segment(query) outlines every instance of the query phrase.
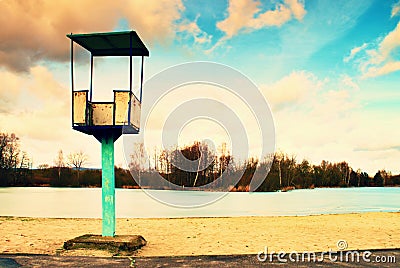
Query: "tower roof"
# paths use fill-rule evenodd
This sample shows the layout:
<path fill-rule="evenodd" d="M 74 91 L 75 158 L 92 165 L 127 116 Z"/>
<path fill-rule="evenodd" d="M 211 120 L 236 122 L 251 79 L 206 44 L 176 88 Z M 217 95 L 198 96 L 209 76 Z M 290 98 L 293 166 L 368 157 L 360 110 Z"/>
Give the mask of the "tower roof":
<path fill-rule="evenodd" d="M 93 56 L 131 56 L 131 48 L 132 50 L 132 56 L 149 56 L 149 52 L 145 45 L 135 31 L 123 31 L 121 32 L 91 33 L 89 34 L 68 34 L 67 37 L 87 50 L 90 51 Z"/>

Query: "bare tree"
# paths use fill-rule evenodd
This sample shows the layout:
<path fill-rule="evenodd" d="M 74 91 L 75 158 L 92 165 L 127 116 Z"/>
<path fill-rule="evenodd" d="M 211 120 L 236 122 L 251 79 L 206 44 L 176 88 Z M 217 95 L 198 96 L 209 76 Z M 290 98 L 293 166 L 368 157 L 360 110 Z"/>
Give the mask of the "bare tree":
<path fill-rule="evenodd" d="M 32 161 L 28 156 L 26 152 L 22 152 L 19 161 L 19 166 L 14 173 L 14 185 L 21 184 L 21 185 L 25 185 L 29 184 L 29 176 L 31 175 Z"/>
<path fill-rule="evenodd" d="M 77 183 L 79 186 L 79 181 L 80 171 L 84 165 L 85 165 L 88 160 L 88 157 L 84 152 L 80 151 L 78 152 L 70 153 L 68 156 L 68 165 L 73 167 L 76 169 L 77 169 L 78 174 L 77 179 L 78 179 Z"/>
<path fill-rule="evenodd" d="M 130 170 L 133 177 L 138 179 L 138 183 L 140 187 L 142 183 L 141 180 L 141 174 L 145 169 L 145 158 L 144 160 L 145 154 L 145 148 L 143 143 L 135 143 L 134 146 L 134 153 L 129 157 L 131 157 L 131 161 L 129 165 Z"/>
<path fill-rule="evenodd" d="M 223 142 L 220 147 L 220 152 L 221 156 L 219 158 L 220 162 L 220 176 L 222 176 L 223 172 L 226 168 L 227 164 L 228 164 L 226 160 L 227 156 L 227 144 L 224 142 Z"/>
<path fill-rule="evenodd" d="M 66 167 L 65 166 L 65 163 L 63 153 L 64 152 L 60 149 L 58 152 L 57 157 L 54 161 L 55 167 L 58 168 L 58 179 L 60 182 L 61 178 L 61 172 L 62 168 Z"/>
<path fill-rule="evenodd" d="M 279 151 L 274 153 L 274 162 L 278 163 L 277 164 L 278 173 L 279 177 L 279 187 L 282 188 L 282 167 L 284 159 L 284 153 L 281 151 Z"/>

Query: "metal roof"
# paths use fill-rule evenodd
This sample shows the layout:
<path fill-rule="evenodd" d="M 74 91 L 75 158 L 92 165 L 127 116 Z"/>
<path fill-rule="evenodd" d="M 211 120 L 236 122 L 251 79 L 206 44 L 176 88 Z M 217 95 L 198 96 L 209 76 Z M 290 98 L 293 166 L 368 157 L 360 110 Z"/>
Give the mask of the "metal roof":
<path fill-rule="evenodd" d="M 89 34 L 69 34 L 66 36 L 87 50 L 91 52 L 93 56 L 131 56 L 131 43 L 132 45 L 132 56 L 149 56 L 149 52 L 144 44 L 135 31 L 124 31 L 122 32 L 91 33 Z"/>

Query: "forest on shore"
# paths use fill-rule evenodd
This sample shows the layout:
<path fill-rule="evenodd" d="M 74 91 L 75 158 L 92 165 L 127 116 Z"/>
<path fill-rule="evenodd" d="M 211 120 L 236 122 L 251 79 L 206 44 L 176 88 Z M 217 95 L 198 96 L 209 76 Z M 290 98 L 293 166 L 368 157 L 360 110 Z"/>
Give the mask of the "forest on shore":
<path fill-rule="evenodd" d="M 379 170 L 372 176 L 359 169 L 355 170 L 345 161 L 334 163 L 323 160 L 318 166 L 305 159 L 297 161 L 295 156 L 280 152 L 271 155 L 270 161 L 251 158 L 241 163 L 236 163 L 228 151 L 224 148 L 217 157 L 206 145 L 195 141 L 192 145 L 167 150 L 155 151 L 152 164 L 145 167 L 133 157 L 128 169 L 115 167 L 115 185 L 119 188 L 139 188 L 137 180 L 143 188 L 170 189 L 171 184 L 184 188 L 194 188 L 214 182 L 222 175 L 222 180 L 240 176 L 240 180 L 232 182 L 230 191 L 250 191 L 249 186 L 256 168 L 270 168 L 269 173 L 256 191 L 270 191 L 312 188 L 317 187 L 369 187 L 400 186 L 400 175 L 394 175 L 384 170 Z M 52 165 L 43 164 L 34 169 L 31 161 L 25 152 L 20 149 L 19 139 L 15 134 L 0 133 L 0 186 L 5 187 L 22 186 L 79 187 L 101 187 L 101 169 L 86 169 L 85 165 L 88 159 L 86 154 L 82 152 L 72 153 L 64 157 L 62 149 L 59 151 Z M 201 170 L 191 167 L 195 172 L 184 171 L 172 164 L 179 162 L 179 155 L 183 155 L 187 159 L 192 160 L 195 166 L 195 160 L 204 161 L 211 164 Z M 159 174 L 165 179 L 163 183 L 159 183 Z M 143 150 L 142 144 L 138 146 L 139 155 Z M 219 190 L 217 185 L 214 190 Z"/>

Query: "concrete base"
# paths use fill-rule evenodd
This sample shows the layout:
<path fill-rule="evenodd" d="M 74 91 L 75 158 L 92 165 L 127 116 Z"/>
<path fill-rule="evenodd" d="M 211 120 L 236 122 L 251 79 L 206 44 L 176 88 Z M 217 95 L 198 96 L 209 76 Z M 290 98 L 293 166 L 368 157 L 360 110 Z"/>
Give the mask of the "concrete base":
<path fill-rule="evenodd" d="M 120 253 L 125 254 L 133 253 L 136 250 L 146 245 L 146 240 L 140 235 L 117 235 L 114 237 L 104 237 L 100 235 L 86 234 L 64 242 L 63 248 L 67 250 L 78 249 L 88 249 L 103 250 L 107 250 L 113 253 L 120 254 Z"/>

